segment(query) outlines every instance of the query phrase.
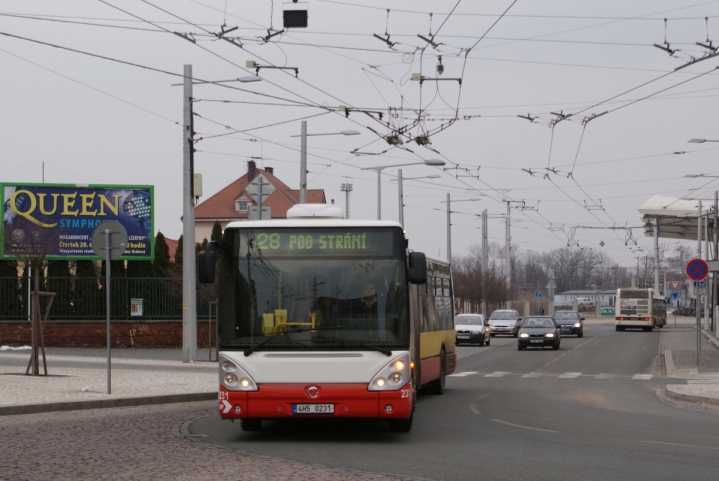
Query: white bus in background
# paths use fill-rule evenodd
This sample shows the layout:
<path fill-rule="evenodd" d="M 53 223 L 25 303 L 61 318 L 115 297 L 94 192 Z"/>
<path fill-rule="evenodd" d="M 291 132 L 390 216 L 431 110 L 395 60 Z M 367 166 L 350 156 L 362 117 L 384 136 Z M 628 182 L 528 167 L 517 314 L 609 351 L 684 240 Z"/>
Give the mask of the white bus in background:
<path fill-rule="evenodd" d="M 661 328 L 666 324 L 666 320 L 667 298 L 660 296 L 655 296 L 653 288 L 622 288 L 617 290 L 615 310 L 615 327 L 616 331 L 622 331 L 628 328 L 640 328 L 646 331 L 652 331 L 654 327 Z"/>

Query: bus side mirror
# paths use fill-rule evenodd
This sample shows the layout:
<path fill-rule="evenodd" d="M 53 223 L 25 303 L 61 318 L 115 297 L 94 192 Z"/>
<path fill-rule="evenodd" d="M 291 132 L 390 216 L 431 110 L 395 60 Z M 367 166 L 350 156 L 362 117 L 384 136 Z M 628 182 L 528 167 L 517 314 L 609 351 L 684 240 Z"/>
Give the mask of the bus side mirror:
<path fill-rule="evenodd" d="M 426 257 L 424 253 L 416 252 L 411 252 L 409 255 L 408 277 L 408 281 L 413 284 L 426 284 L 427 280 L 427 276 Z"/>
<path fill-rule="evenodd" d="M 200 252 L 198 256 L 198 279 L 201 284 L 213 284 L 215 280 L 215 260 L 216 256 L 214 250 L 210 250 L 209 247 L 204 251 Z"/>

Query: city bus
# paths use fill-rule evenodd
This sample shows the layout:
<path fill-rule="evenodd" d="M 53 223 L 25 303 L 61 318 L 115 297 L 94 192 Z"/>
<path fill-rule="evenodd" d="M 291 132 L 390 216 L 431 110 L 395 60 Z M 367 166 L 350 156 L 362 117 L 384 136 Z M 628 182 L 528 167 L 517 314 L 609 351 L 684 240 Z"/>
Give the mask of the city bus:
<path fill-rule="evenodd" d="M 615 313 L 615 327 L 616 331 L 622 331 L 628 328 L 640 328 L 646 331 L 651 331 L 655 328 L 663 328 L 666 323 L 666 319 L 667 299 L 662 296 L 655 295 L 653 289 L 649 288 L 623 288 L 617 290 Z"/>
<path fill-rule="evenodd" d="M 201 283 L 216 283 L 218 298 L 219 395 L 218 409 L 221 419 L 239 420 L 244 431 L 261 430 L 262 420 L 314 417 L 387 419 L 391 431 L 407 432 L 411 429 L 417 391 L 421 388 L 442 395 L 446 376 L 454 371 L 456 363 L 451 273 L 447 262 L 410 251 L 401 224 L 390 221 L 344 220 L 341 209 L 332 205 L 297 204 L 288 211 L 287 219 L 232 222 L 226 226 L 221 240 L 212 243 L 198 256 L 198 278 Z M 215 264 L 220 270 L 215 282 Z"/>

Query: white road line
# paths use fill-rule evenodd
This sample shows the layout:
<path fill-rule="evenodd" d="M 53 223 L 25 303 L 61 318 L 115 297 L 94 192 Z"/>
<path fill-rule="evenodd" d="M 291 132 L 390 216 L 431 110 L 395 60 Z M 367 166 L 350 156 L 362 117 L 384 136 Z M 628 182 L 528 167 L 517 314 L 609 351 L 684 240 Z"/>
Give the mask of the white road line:
<path fill-rule="evenodd" d="M 454 373 L 450 375 L 446 376 L 449 377 L 464 377 L 470 375 L 477 374 L 477 372 L 460 372 L 458 373 Z"/>
<path fill-rule="evenodd" d="M 560 433 L 560 431 L 551 430 L 536 428 L 516 424 L 497 419 L 492 419 L 493 421 L 507 425 L 520 428 L 531 430 L 546 432 L 556 433 Z"/>
<path fill-rule="evenodd" d="M 538 372 L 531 372 L 527 374 L 520 376 L 523 378 L 538 378 L 548 373 Z"/>
<path fill-rule="evenodd" d="M 615 374 L 605 373 L 601 373 L 598 375 L 594 377 L 597 379 L 611 379 L 615 377 Z"/>
<path fill-rule="evenodd" d="M 477 401 L 479 401 L 488 397 L 491 396 L 491 393 L 485 393 L 477 398 Z"/>
<path fill-rule="evenodd" d="M 632 380 L 650 380 L 653 376 L 654 375 L 648 374 L 635 374 L 632 378 Z"/>
<path fill-rule="evenodd" d="M 558 378 L 563 379 L 571 379 L 579 377 L 582 373 L 580 372 L 567 372 L 563 374 L 558 376 Z"/>
<path fill-rule="evenodd" d="M 664 445 L 675 446 L 695 448 L 701 448 L 708 449 L 719 450 L 719 447 L 709 446 L 694 445 L 674 443 L 663 442 L 649 441 L 642 441 L 640 442 L 647 443 Z"/>
<path fill-rule="evenodd" d="M 476 405 L 470 403 L 469 408 L 474 414 L 481 414 L 481 412 L 477 410 Z"/>
<path fill-rule="evenodd" d="M 511 374 L 511 372 L 493 372 L 495 373 L 485 375 L 484 377 L 502 377 L 506 375 Z"/>

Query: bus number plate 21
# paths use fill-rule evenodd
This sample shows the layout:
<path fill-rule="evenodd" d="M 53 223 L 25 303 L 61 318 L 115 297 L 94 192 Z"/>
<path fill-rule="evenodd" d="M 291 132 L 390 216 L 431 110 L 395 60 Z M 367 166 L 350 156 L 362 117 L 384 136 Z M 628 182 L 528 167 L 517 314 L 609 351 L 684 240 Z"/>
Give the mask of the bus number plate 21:
<path fill-rule="evenodd" d="M 292 409 L 293 414 L 334 414 L 334 404 L 293 404 Z"/>

